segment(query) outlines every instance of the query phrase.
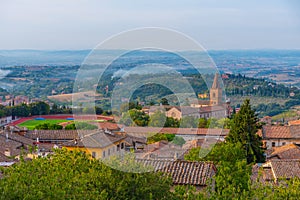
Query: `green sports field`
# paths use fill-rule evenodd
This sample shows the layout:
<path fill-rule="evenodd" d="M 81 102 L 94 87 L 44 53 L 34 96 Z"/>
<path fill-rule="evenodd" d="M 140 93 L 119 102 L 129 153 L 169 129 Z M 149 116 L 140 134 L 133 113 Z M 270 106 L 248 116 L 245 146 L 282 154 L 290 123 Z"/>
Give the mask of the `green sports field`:
<path fill-rule="evenodd" d="M 54 124 L 58 124 L 64 122 L 69 122 L 72 120 L 67 120 L 55 119 L 51 119 L 39 120 L 31 119 L 33 120 L 29 120 L 24 122 L 20 124 L 17 125 L 21 127 L 25 127 L 29 130 L 34 130 L 35 126 L 39 125 L 40 124 L 47 123 Z"/>

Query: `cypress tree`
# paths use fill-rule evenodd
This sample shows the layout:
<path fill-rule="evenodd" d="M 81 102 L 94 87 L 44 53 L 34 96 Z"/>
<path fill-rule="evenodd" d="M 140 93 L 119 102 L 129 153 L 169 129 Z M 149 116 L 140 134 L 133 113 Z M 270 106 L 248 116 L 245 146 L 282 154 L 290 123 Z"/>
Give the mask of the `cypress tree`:
<path fill-rule="evenodd" d="M 226 142 L 235 143 L 237 144 L 239 141 L 243 146 L 243 147 L 246 152 L 247 163 L 260 162 L 264 162 L 264 157 L 263 153 L 261 137 L 256 134 L 259 126 L 258 121 L 257 115 L 256 115 L 254 110 L 251 109 L 250 100 L 246 99 L 241 107 L 239 111 L 233 118 L 233 122 L 231 126 L 230 132 L 226 138 Z"/>

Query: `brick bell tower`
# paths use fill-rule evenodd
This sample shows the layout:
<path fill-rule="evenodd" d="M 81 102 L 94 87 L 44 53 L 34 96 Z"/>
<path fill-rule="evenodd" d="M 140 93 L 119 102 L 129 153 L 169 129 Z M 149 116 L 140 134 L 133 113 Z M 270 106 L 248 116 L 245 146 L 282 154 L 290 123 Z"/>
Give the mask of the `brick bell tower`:
<path fill-rule="evenodd" d="M 216 105 L 222 104 L 222 88 L 221 90 L 220 86 L 218 78 L 219 80 L 219 74 L 217 73 L 216 72 L 212 86 L 210 90 L 210 104 L 211 106 Z"/>

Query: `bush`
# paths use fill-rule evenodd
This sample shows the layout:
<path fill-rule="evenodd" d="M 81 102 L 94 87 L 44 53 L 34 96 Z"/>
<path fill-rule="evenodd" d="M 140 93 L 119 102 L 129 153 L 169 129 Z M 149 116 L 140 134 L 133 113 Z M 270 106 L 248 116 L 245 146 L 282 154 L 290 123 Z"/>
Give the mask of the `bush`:
<path fill-rule="evenodd" d="M 78 130 L 76 129 L 81 130 L 94 130 L 98 128 L 96 125 L 94 125 L 84 122 L 76 122 L 76 126 L 75 123 L 70 124 L 65 127 L 65 130 Z"/>
<path fill-rule="evenodd" d="M 36 126 L 35 125 L 35 129 L 40 130 L 59 130 L 63 129 L 63 126 L 57 124 L 43 123 L 44 124 L 40 124 Z"/>

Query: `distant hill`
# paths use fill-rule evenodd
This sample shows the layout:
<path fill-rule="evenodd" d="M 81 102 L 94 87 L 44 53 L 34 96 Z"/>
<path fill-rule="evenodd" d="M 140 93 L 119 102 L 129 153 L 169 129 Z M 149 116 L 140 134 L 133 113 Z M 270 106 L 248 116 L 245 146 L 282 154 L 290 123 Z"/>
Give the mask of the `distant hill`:
<path fill-rule="evenodd" d="M 300 97 L 299 91 L 296 87 L 300 87 L 300 50 L 227 50 L 223 51 L 208 51 L 221 73 L 229 75 L 223 79 L 227 97 L 233 99 L 232 104 L 236 106 L 241 103 L 239 100 L 249 97 L 255 97 L 254 104 L 260 113 L 273 115 L 290 108 L 295 105 L 300 105 L 299 101 Z M 56 51 L 20 50 L 0 50 L 0 67 L 1 71 L 0 82 L 1 87 L 15 94 L 20 94 L 34 97 L 47 98 L 47 96 L 72 93 L 74 81 L 83 61 L 90 52 L 90 50 L 81 50 L 77 51 L 67 50 Z M 178 72 L 180 72 L 193 87 L 196 94 L 208 92 L 211 83 L 206 84 L 202 78 L 211 76 L 209 79 L 212 80 L 212 72 L 203 70 L 201 75 L 197 74 L 195 70 L 187 61 L 180 57 L 175 53 L 170 52 L 152 51 L 133 51 L 113 61 L 105 71 L 103 76 L 97 86 L 97 90 L 105 98 L 109 98 L 115 86 L 122 77 L 135 67 L 146 66 L 147 71 L 158 77 L 168 72 L 161 66 L 168 66 Z M 172 103 L 176 103 L 177 100 L 169 89 L 152 83 L 139 88 L 131 96 L 132 100 L 139 100 L 148 103 L 151 101 L 157 102 L 162 98 L 166 96 L 170 98 Z M 93 53 L 105 58 L 113 57 L 119 54 L 121 50 L 101 50 Z M 144 79 L 141 75 L 145 72 L 140 71 L 140 73 L 132 75 L 134 79 Z M 88 69 L 90 75 L 94 75 L 94 68 L 98 67 L 96 64 Z M 183 85 L 183 82 L 177 80 L 173 82 L 177 88 Z M 196 56 L 195 52 L 183 52 L 186 54 Z M 270 104 L 270 107 L 262 105 L 258 104 Z M 109 105 L 109 101 L 106 100 L 105 106 Z M 276 111 L 269 113 L 270 108 Z M 85 84 L 89 85 L 90 81 Z"/>
<path fill-rule="evenodd" d="M 0 68 L 2 67 L 6 67 L 24 65 L 77 65 L 81 64 L 84 59 L 88 54 L 91 51 L 87 50 L 80 50 L 76 51 L 66 50 L 57 51 L 35 50 L 0 50 Z"/>

